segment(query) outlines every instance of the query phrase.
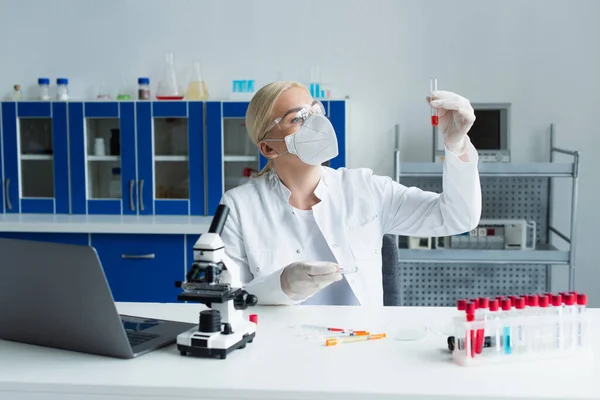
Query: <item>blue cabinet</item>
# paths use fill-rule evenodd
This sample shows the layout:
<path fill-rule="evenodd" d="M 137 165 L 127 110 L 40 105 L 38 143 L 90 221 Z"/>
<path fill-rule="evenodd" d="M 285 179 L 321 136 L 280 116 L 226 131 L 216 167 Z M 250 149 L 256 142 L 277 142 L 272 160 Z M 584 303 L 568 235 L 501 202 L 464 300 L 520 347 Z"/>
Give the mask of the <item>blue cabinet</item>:
<path fill-rule="evenodd" d="M 261 170 L 267 161 L 248 137 L 244 120 L 249 103 L 244 101 L 137 101 L 41 102 L 3 102 L 0 111 L 0 175 L 2 179 L 0 213 L 34 213 L 124 215 L 213 215 L 224 192 L 246 182 L 251 174 Z M 328 163 L 333 168 L 346 167 L 346 100 L 324 100 L 323 104 L 338 136 L 339 155 Z"/>
<path fill-rule="evenodd" d="M 70 210 L 69 191 L 69 177 L 67 105 L 65 102 L 3 102 L 1 107 L 3 168 L 3 208 L 6 213 L 45 213 L 68 214 Z"/>
<path fill-rule="evenodd" d="M 167 234 L 153 235 L 104 234 L 91 234 L 91 243 L 98 253 L 115 301 L 128 302 L 177 302 L 177 296 L 181 291 L 174 286 L 175 281 L 183 281 L 185 277 L 185 267 L 186 248 L 184 235 L 171 235 Z"/>
<path fill-rule="evenodd" d="M 139 215 L 205 215 L 204 144 L 204 103 L 197 101 L 156 101 L 154 102 L 138 102 L 136 106 Z"/>
<path fill-rule="evenodd" d="M 116 214 L 137 215 L 136 166 L 135 110 L 133 102 L 70 102 L 69 109 L 71 184 L 71 213 L 76 214 Z"/>
<path fill-rule="evenodd" d="M 203 102 L 104 102 L 70 103 L 69 116 L 71 128 L 71 156 L 73 191 L 72 210 L 74 214 L 174 215 L 204 215 L 204 175 Z"/>

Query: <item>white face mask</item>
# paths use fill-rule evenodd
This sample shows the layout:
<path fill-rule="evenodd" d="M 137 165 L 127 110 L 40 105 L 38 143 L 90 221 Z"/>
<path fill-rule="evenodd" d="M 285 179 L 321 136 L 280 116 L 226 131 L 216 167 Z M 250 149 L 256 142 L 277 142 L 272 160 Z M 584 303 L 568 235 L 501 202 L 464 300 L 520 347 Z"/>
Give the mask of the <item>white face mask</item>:
<path fill-rule="evenodd" d="M 285 139 L 265 139 L 264 142 L 273 141 L 285 141 L 288 152 L 297 156 L 305 163 L 311 165 L 320 165 L 338 155 L 338 143 L 334 128 L 329 119 L 323 115 L 313 114 L 306 121 L 298 131 L 285 137 Z M 285 152 L 279 155 L 280 156 L 286 153 Z"/>

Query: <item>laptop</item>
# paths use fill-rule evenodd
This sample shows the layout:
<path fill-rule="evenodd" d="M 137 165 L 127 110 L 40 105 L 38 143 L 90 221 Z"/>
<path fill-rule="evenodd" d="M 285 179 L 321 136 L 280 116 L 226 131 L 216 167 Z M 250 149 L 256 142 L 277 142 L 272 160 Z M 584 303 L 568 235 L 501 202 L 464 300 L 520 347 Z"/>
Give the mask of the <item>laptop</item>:
<path fill-rule="evenodd" d="M 118 314 L 105 274 L 96 251 L 93 247 L 12 239 L 0 239 L 0 339 L 80 352 L 127 359 L 131 359 L 176 342 L 177 335 L 192 328 L 195 324 Z M 164 284 L 171 286 L 170 281 Z"/>

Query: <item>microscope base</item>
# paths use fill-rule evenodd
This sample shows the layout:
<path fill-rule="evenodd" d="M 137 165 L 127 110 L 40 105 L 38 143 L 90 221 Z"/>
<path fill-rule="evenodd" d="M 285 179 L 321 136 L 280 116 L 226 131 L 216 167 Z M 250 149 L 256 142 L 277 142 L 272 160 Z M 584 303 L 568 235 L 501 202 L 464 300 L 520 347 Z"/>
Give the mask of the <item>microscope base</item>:
<path fill-rule="evenodd" d="M 256 334 L 254 323 L 243 333 L 224 334 L 219 332 L 210 334 L 197 331 L 197 327 L 181 334 L 177 338 L 177 348 L 182 356 L 189 354 L 197 357 L 226 359 L 227 355 L 234 350 L 245 348 L 248 343 L 252 343 Z"/>

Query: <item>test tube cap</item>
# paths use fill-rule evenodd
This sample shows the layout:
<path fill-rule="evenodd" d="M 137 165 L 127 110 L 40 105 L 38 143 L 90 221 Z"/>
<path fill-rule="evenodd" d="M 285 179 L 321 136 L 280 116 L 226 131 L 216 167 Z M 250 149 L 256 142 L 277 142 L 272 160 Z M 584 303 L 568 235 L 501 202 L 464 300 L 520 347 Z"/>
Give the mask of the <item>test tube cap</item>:
<path fill-rule="evenodd" d="M 479 303 L 479 299 L 477 298 L 473 298 L 468 301 L 473 304 L 476 310 L 478 307 Z"/>
<path fill-rule="evenodd" d="M 552 304 L 554 307 L 558 307 L 562 305 L 562 297 L 559 293 L 558 295 L 553 295 L 552 298 Z"/>
<path fill-rule="evenodd" d="M 539 302 L 540 298 L 536 295 L 529 295 L 527 298 L 529 308 L 530 307 L 535 307 L 539 306 Z"/>
<path fill-rule="evenodd" d="M 258 324 L 258 318 L 257 314 L 250 314 L 249 316 L 249 320 L 254 323 L 257 324 Z"/>
<path fill-rule="evenodd" d="M 482 297 L 478 299 L 478 308 L 484 308 L 484 309 L 489 307 L 489 299 L 487 298 Z"/>
<path fill-rule="evenodd" d="M 507 311 L 508 311 L 511 309 L 512 303 L 510 298 L 506 298 L 504 299 L 503 299 L 501 304 L 502 310 Z"/>
<path fill-rule="evenodd" d="M 577 304 L 580 305 L 587 305 L 587 295 L 583 293 L 579 293 L 577 296 Z"/>
<path fill-rule="evenodd" d="M 457 300 L 457 309 L 460 311 L 464 311 L 466 310 L 467 300 L 465 299 L 461 299 Z"/>
<path fill-rule="evenodd" d="M 544 295 L 541 295 L 539 299 L 539 306 L 543 308 L 545 308 L 549 306 L 550 300 L 548 296 Z"/>
<path fill-rule="evenodd" d="M 498 299 L 494 299 L 489 302 L 489 311 L 496 312 L 494 311 L 498 311 L 499 307 L 499 301 Z"/>
<path fill-rule="evenodd" d="M 515 306 L 518 309 L 524 309 L 526 305 L 526 298 L 522 297 L 518 297 L 520 298 L 517 298 Z"/>
<path fill-rule="evenodd" d="M 470 302 L 466 304 L 466 314 L 469 315 L 474 315 L 476 308 L 476 304 L 472 302 Z"/>
<path fill-rule="evenodd" d="M 563 297 L 564 304 L 568 306 L 571 306 L 575 304 L 575 297 L 573 294 L 569 293 Z"/>

